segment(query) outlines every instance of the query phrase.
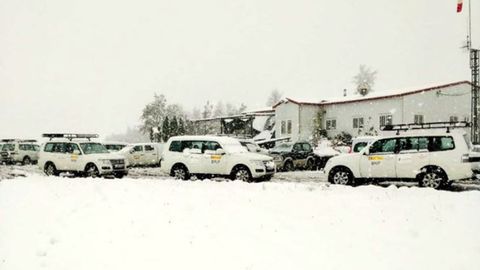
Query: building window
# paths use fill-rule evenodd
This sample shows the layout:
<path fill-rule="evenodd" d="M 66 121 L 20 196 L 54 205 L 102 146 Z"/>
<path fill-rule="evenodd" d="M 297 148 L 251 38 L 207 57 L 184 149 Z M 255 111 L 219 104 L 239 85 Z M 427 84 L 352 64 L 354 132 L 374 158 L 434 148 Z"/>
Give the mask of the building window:
<path fill-rule="evenodd" d="M 456 116 L 450 116 L 449 120 L 450 118 L 450 122 L 458 122 L 458 117 Z"/>
<path fill-rule="evenodd" d="M 286 122 L 285 121 L 281 121 L 281 134 L 285 134 L 286 132 Z"/>
<path fill-rule="evenodd" d="M 424 122 L 424 116 L 422 115 L 414 115 L 414 123 L 417 124 L 423 124 Z"/>
<path fill-rule="evenodd" d="M 336 119 L 327 119 L 326 122 L 326 129 L 329 130 L 335 130 L 336 128 Z"/>
<path fill-rule="evenodd" d="M 364 118 L 362 117 L 356 117 L 358 118 L 353 118 L 353 128 L 363 128 L 364 124 Z"/>
<path fill-rule="evenodd" d="M 287 132 L 288 134 L 292 134 L 292 122 L 293 121 L 289 120 L 287 122 Z"/>
<path fill-rule="evenodd" d="M 379 120 L 380 126 L 380 127 L 388 125 L 392 125 L 393 121 L 392 120 L 392 115 L 381 115 Z"/>

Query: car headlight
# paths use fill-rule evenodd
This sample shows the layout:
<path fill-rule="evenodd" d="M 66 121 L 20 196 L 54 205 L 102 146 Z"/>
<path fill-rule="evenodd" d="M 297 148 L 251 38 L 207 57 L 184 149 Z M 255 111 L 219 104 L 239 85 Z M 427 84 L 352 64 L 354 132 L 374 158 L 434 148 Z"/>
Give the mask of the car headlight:
<path fill-rule="evenodd" d="M 111 165 L 111 161 L 108 159 L 101 159 L 99 160 L 102 165 L 109 165 L 110 166 Z"/>
<path fill-rule="evenodd" d="M 262 160 L 251 160 L 251 161 L 255 166 L 260 167 L 264 167 L 264 164 Z"/>

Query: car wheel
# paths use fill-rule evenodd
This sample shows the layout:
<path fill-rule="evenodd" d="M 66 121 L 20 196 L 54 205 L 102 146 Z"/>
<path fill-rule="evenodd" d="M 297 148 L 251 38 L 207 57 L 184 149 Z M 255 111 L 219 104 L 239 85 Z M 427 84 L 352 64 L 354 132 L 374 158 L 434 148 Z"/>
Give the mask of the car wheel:
<path fill-rule="evenodd" d="M 86 177 L 90 177 L 95 178 L 100 176 L 99 170 L 98 170 L 97 166 L 93 164 L 88 164 L 85 169 L 85 173 Z"/>
<path fill-rule="evenodd" d="M 425 172 L 420 174 L 418 178 L 419 178 L 419 186 L 423 187 L 427 187 L 431 188 L 438 189 L 442 187 L 446 181 L 446 177 L 445 176 L 442 172 L 438 170 L 429 169 Z"/>
<path fill-rule="evenodd" d="M 236 180 L 247 182 L 251 182 L 252 180 L 251 174 L 248 168 L 247 168 L 243 166 L 240 166 L 233 170 L 233 179 Z"/>
<path fill-rule="evenodd" d="M 283 167 L 285 172 L 286 171 L 294 171 L 294 166 L 292 161 L 287 161 L 287 163 L 286 161 Z"/>
<path fill-rule="evenodd" d="M 351 172 L 346 168 L 339 167 L 341 168 L 334 168 L 330 173 L 329 177 L 329 181 L 334 184 L 345 185 L 351 185 L 353 181 L 353 176 Z"/>
<path fill-rule="evenodd" d="M 44 171 L 47 176 L 57 176 L 58 174 L 58 173 L 54 164 L 52 163 L 47 163 L 45 166 Z"/>
<path fill-rule="evenodd" d="M 173 170 L 173 174 L 176 179 L 185 180 L 186 180 L 190 179 L 190 175 L 188 169 L 183 165 L 177 165 Z"/>
<path fill-rule="evenodd" d="M 115 178 L 119 178 L 120 179 L 124 177 L 126 175 L 123 173 L 118 173 L 114 174 L 114 176 Z"/>
<path fill-rule="evenodd" d="M 22 163 L 24 164 L 22 165 L 30 165 L 32 163 L 30 158 L 27 156 L 25 156 Z"/>
<path fill-rule="evenodd" d="M 305 169 L 308 170 L 314 170 L 315 168 L 315 163 L 313 159 L 309 159 L 308 161 L 307 159 L 307 163 Z"/>

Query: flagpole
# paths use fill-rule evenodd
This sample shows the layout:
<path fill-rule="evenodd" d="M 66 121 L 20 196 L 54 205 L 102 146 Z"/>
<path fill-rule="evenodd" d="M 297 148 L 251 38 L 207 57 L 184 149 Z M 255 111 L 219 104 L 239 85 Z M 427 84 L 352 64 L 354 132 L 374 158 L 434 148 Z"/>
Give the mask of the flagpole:
<path fill-rule="evenodd" d="M 469 51 L 472 47 L 472 43 L 471 28 L 471 0 L 468 1 L 469 5 L 468 10 L 469 8 L 468 15 L 468 35 L 467 44 Z"/>

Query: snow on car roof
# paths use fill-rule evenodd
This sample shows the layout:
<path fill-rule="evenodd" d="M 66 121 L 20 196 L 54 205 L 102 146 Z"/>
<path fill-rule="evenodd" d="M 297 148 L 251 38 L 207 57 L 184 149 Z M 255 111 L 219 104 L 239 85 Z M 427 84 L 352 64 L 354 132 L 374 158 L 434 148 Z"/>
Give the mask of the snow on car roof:
<path fill-rule="evenodd" d="M 170 138 L 170 140 L 210 140 L 228 144 L 229 143 L 239 143 L 238 139 L 233 138 L 229 137 L 218 136 L 210 135 L 192 135 L 190 136 L 175 136 Z"/>

